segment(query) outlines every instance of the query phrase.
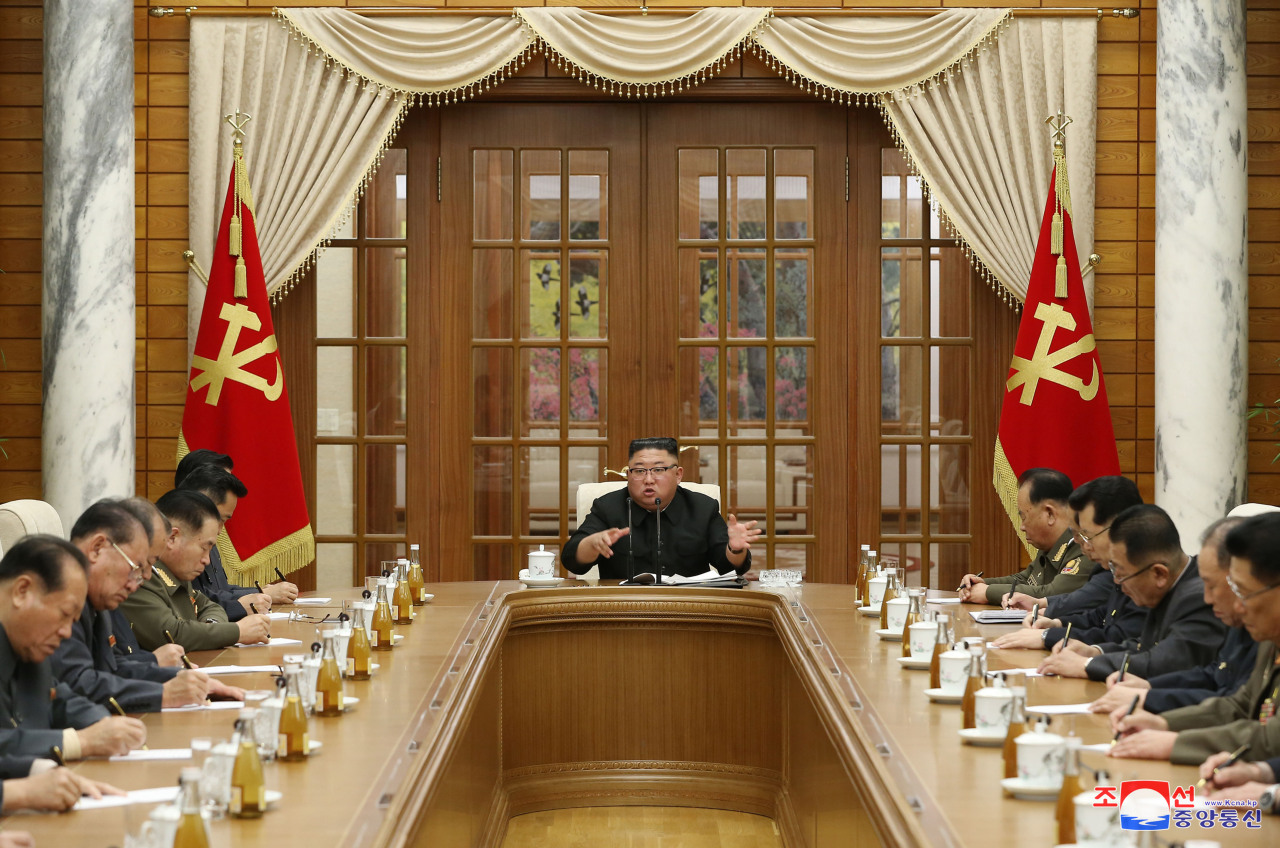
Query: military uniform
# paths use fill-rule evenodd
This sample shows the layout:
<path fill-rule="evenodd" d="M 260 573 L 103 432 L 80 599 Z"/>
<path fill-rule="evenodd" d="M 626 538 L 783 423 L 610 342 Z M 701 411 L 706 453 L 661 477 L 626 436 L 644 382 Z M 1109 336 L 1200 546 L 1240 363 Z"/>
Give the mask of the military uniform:
<path fill-rule="evenodd" d="M 1247 743 L 1249 761 L 1280 757 L 1280 720 L 1275 714 L 1280 698 L 1280 667 L 1277 663 L 1277 645 L 1268 641 L 1258 644 L 1257 657 L 1248 681 L 1231 695 L 1209 699 L 1199 704 L 1173 710 L 1162 714 L 1170 729 L 1178 732 L 1171 757 L 1172 763 L 1199 764 L 1214 753 L 1233 750 Z"/>
<path fill-rule="evenodd" d="M 163 684 L 174 678 L 180 669 L 172 667 L 161 667 L 157 664 L 117 660 L 114 651 L 115 638 L 109 612 L 95 610 L 87 601 L 80 620 L 73 625 L 71 637 L 63 641 L 50 660 L 56 675 L 77 693 L 98 704 L 106 704 L 111 697 L 127 712 L 147 712 L 161 710 L 163 698 Z"/>
<path fill-rule="evenodd" d="M 239 626 L 228 621 L 226 610 L 202 593 L 191 588 L 189 582 L 177 580 L 162 562 L 157 562 L 153 568 L 153 576 L 119 607 L 131 622 L 134 637 L 142 648 L 152 650 L 168 642 L 166 631 L 188 651 L 220 649 L 235 644 L 240 636 Z"/>
<path fill-rule="evenodd" d="M 1044 551 L 1024 569 L 1015 575 L 987 579 L 986 603 L 999 605 L 1003 596 L 1009 593 L 1015 583 L 1018 592 L 1039 598 L 1072 592 L 1084 586 L 1098 567 L 1084 555 L 1069 528 L 1050 549 Z"/>
<path fill-rule="evenodd" d="M 53 746 L 59 746 L 67 758 L 79 758 L 79 742 L 74 731 L 94 724 L 109 715 L 107 710 L 74 693 L 67 685 L 56 681 L 49 662 L 30 663 L 23 660 L 14 652 L 5 629 L 0 626 L 0 755 L 20 757 L 48 757 Z"/>

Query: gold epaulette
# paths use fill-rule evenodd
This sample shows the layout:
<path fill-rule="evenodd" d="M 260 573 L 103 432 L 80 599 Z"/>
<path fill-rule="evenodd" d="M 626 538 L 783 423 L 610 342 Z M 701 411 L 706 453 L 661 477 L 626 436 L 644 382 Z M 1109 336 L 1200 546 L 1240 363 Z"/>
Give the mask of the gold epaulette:
<path fill-rule="evenodd" d="M 158 564 L 153 567 L 153 571 L 158 575 L 168 588 L 176 588 L 178 584 L 174 581 L 165 568 L 161 567 Z"/>
<path fill-rule="evenodd" d="M 1070 538 L 1062 544 L 1051 560 L 1056 563 L 1060 561 L 1067 548 L 1071 543 Z"/>

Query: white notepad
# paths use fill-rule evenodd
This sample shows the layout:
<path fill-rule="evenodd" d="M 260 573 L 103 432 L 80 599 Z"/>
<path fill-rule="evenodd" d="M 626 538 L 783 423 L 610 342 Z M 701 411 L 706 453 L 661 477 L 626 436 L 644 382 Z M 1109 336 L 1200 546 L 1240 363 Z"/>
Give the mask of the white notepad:
<path fill-rule="evenodd" d="M 179 760 L 192 759 L 192 748 L 142 749 L 134 750 L 126 755 L 116 755 L 109 758 L 110 762 L 156 761 Z"/>

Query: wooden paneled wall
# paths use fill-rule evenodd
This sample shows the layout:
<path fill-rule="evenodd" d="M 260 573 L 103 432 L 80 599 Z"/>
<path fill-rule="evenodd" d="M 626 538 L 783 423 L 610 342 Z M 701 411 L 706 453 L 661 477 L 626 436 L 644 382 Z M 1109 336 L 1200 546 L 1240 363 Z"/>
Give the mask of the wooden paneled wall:
<path fill-rule="evenodd" d="M 1154 173 L 1156 0 L 1141 0 L 1141 16 L 1135 20 L 1104 19 L 1100 25 L 1096 240 L 1103 263 L 1096 276 L 1096 326 L 1124 473 L 1134 475 L 1146 496 L 1153 494 Z M 155 498 L 169 487 L 184 390 L 187 323 L 185 269 L 180 255 L 187 245 L 187 79 L 188 23 L 184 17 L 151 18 L 140 4 L 135 10 L 137 158 L 137 418 L 139 491 Z M 0 5 L 0 270 L 0 351 L 0 433 L 8 458 L 0 457 L 0 500 L 40 496 L 40 390 L 41 5 L 33 0 L 4 0 Z M 1250 265 L 1251 279 L 1249 401 L 1273 405 L 1280 396 L 1280 97 L 1280 0 L 1248 0 Z M 1279 439 L 1260 418 L 1250 427 L 1250 488 L 1253 499 L 1280 503 L 1280 465 L 1272 465 Z M 1079 6 L 1078 0 L 881 0 L 863 4 L 846 1 L 845 6 Z M 305 5 L 395 6 L 400 0 L 317 0 Z M 270 6 L 271 0 L 213 0 L 201 6 Z M 806 0 L 772 5 L 841 5 Z"/>

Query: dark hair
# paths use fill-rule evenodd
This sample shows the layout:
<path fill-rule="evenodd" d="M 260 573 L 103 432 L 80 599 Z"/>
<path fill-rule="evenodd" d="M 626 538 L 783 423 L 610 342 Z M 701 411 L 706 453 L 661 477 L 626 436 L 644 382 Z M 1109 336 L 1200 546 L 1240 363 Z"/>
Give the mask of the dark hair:
<path fill-rule="evenodd" d="M 174 484 L 175 488 L 181 487 L 184 480 L 195 468 L 205 465 L 212 465 L 231 470 L 234 464 L 231 456 L 207 449 L 197 449 L 186 454 L 178 463 L 175 473 Z"/>
<path fill-rule="evenodd" d="M 153 543 L 155 539 L 155 526 L 157 518 L 166 535 L 172 528 L 172 524 L 151 501 L 139 496 L 122 499 L 121 505 L 130 511 L 143 525 L 146 529 L 149 543 Z"/>
<path fill-rule="evenodd" d="M 1132 562 L 1154 556 L 1171 556 L 1182 553 L 1179 533 L 1172 519 L 1165 510 L 1155 504 L 1141 504 L 1126 509 L 1113 519 L 1110 528 L 1110 537 L 1114 543 L 1120 543 L 1125 546 L 1128 558 Z"/>
<path fill-rule="evenodd" d="M 1115 516 L 1132 506 L 1142 504 L 1143 500 L 1136 484 L 1128 478 L 1116 475 L 1099 477 L 1089 481 L 1076 488 L 1068 498 L 1068 506 L 1077 514 L 1090 504 L 1094 506 L 1094 521 L 1101 525 L 1107 524 Z"/>
<path fill-rule="evenodd" d="M 150 527 L 136 516 L 133 511 L 120 500 L 114 499 L 102 499 L 91 505 L 76 519 L 69 537 L 74 541 L 84 539 L 97 532 L 102 532 L 115 544 L 122 545 L 132 541 L 140 531 L 147 536 L 150 543 Z"/>
<path fill-rule="evenodd" d="M 1228 516 L 1217 520 L 1210 525 L 1202 535 L 1201 542 L 1202 547 L 1213 544 L 1218 568 L 1224 570 L 1229 568 L 1230 553 L 1227 544 L 1227 537 L 1230 531 L 1245 519 Z"/>
<path fill-rule="evenodd" d="M 0 560 L 0 581 L 7 581 L 25 574 L 32 574 L 40 580 L 46 591 L 60 591 L 64 584 L 64 562 L 68 557 L 87 574 L 88 562 L 84 554 L 70 542 L 55 536 L 46 534 L 33 534 L 24 537 L 9 549 Z"/>
<path fill-rule="evenodd" d="M 679 446 L 676 438 L 664 437 L 650 437 L 632 440 L 629 445 L 628 452 L 628 459 L 643 450 L 658 450 L 667 452 L 679 459 Z"/>
<path fill-rule="evenodd" d="M 1033 468 L 1025 471 L 1019 476 L 1018 483 L 1019 489 L 1030 483 L 1028 495 L 1032 504 L 1038 504 L 1046 500 L 1052 500 L 1066 504 L 1072 492 L 1072 485 L 1068 475 L 1056 470 L 1047 468 Z"/>
<path fill-rule="evenodd" d="M 156 503 L 157 508 L 173 523 L 181 525 L 184 530 L 191 532 L 199 531 L 207 520 L 220 521 L 220 516 L 214 503 L 210 498 L 201 492 L 183 489 L 175 489 L 161 496 Z"/>
<path fill-rule="evenodd" d="M 218 465 L 204 464 L 193 469 L 176 488 L 202 492 L 217 504 L 224 503 L 229 492 L 242 499 L 249 493 L 244 483 L 230 471 Z"/>
<path fill-rule="evenodd" d="M 1260 581 L 1269 585 L 1280 579 L 1280 512 L 1271 512 L 1244 519 L 1226 534 L 1226 547 L 1231 556 L 1249 561 L 1253 576 Z"/>

